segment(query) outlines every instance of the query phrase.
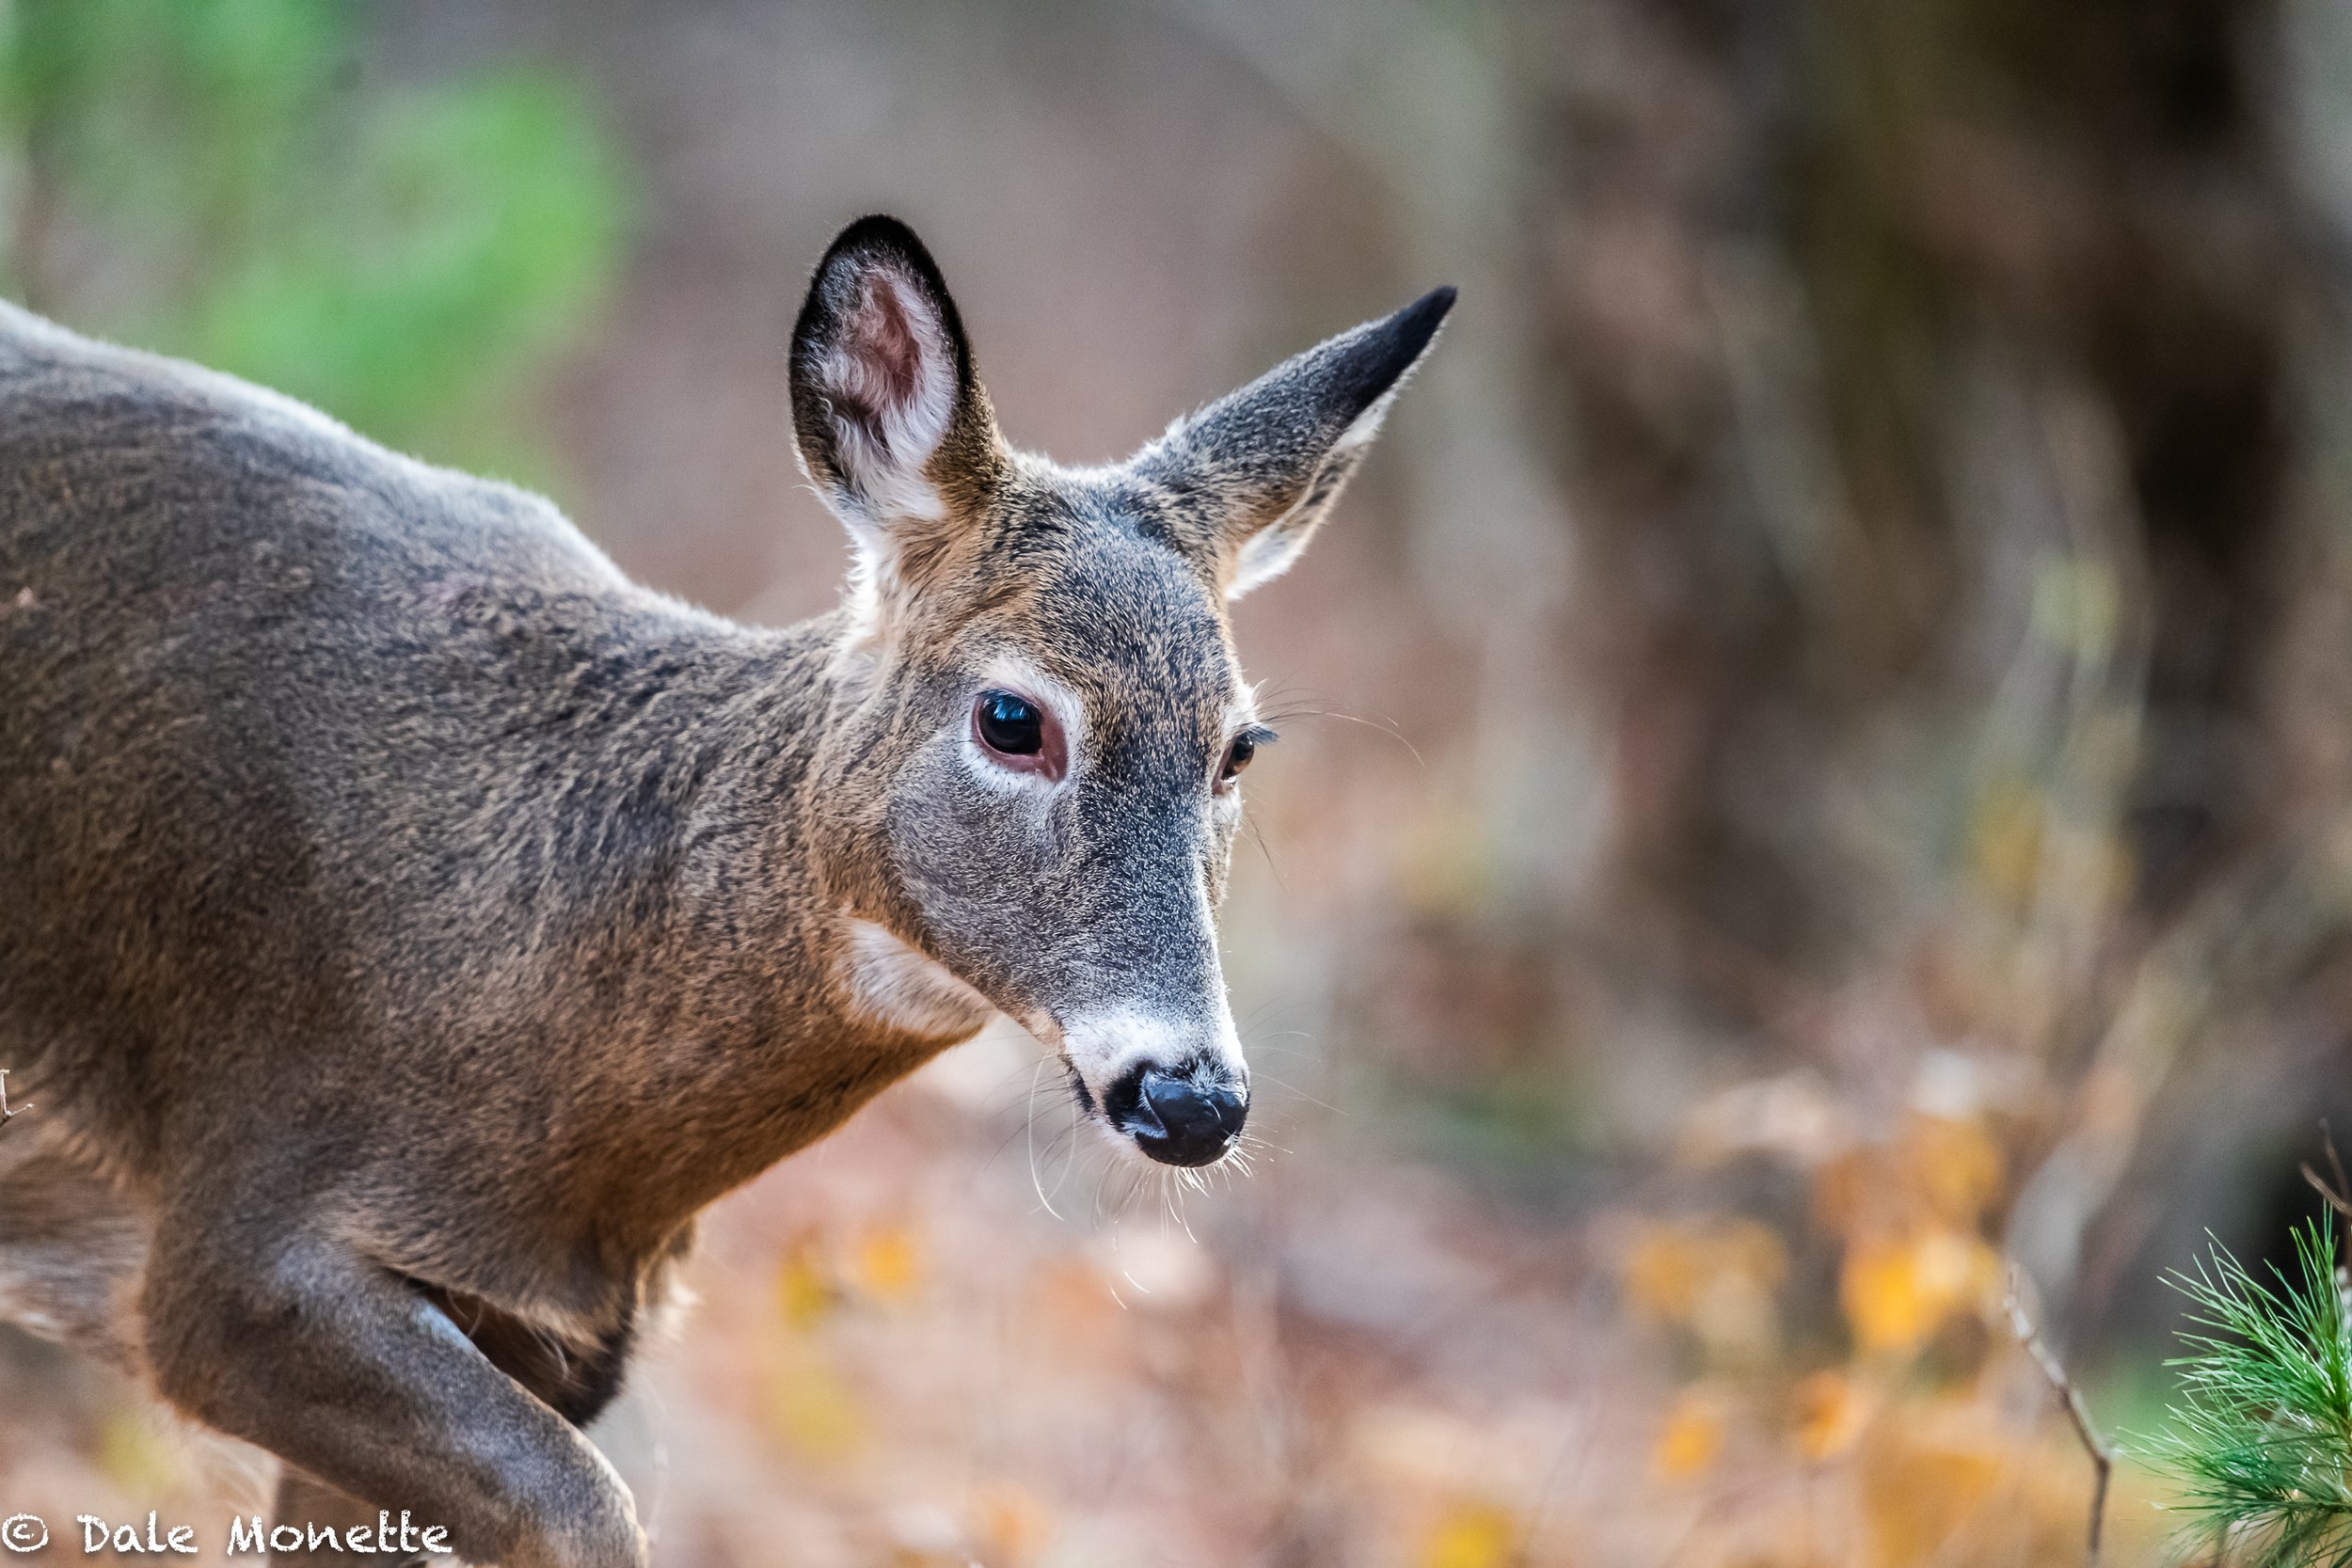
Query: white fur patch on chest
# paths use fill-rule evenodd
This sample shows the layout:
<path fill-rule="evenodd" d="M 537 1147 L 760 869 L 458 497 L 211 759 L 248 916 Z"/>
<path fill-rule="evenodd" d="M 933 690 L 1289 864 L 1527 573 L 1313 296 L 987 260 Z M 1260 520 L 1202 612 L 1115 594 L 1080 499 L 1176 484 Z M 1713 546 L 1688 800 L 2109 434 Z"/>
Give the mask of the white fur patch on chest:
<path fill-rule="evenodd" d="M 843 978 L 857 1014 L 863 1019 L 924 1037 L 963 1038 L 979 1030 L 995 1009 L 982 995 L 934 960 L 910 947 L 879 925 L 853 917 L 846 921 L 847 949 Z"/>

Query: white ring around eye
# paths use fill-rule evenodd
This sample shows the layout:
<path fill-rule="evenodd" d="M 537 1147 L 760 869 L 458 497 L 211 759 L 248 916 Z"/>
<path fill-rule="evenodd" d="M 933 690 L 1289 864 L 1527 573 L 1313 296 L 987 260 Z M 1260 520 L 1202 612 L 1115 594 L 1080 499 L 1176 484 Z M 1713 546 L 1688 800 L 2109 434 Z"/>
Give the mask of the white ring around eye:
<path fill-rule="evenodd" d="M 969 687 L 969 695 L 955 722 L 961 733 L 958 745 L 968 768 L 980 782 L 994 792 L 1011 794 L 1051 791 L 1067 784 L 1082 766 L 1086 727 L 1084 705 L 1070 689 L 1027 659 L 1009 653 L 998 653 L 980 666 Z M 1052 777 L 1041 769 L 1009 765 L 1005 755 L 987 747 L 977 735 L 977 705 L 982 693 L 992 690 L 1004 690 L 1038 707 L 1049 732 L 1057 728 L 1065 760 L 1061 774 Z"/>
<path fill-rule="evenodd" d="M 988 687 L 976 695 L 972 709 L 971 731 L 973 739 L 991 763 L 1010 773 L 1033 775 L 1053 783 L 1066 777 L 1069 769 L 1069 752 L 1065 733 L 1050 706 L 1020 691 L 999 687 Z M 1012 751 L 995 744 L 987 736 L 988 711 L 997 700 L 1009 697 L 1032 711 L 1036 715 L 1038 748 L 1032 752 Z"/>

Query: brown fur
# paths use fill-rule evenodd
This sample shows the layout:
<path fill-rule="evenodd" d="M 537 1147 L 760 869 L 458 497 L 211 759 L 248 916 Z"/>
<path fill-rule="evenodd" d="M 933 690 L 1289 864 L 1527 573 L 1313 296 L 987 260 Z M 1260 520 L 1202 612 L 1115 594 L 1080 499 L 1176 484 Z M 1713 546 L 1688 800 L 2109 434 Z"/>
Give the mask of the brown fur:
<path fill-rule="evenodd" d="M 289 1461 L 280 1512 L 404 1510 L 445 1526 L 468 1560 L 619 1568 L 644 1557 L 628 1495 L 577 1431 L 611 1395 L 704 1205 L 836 1126 L 872 1094 L 1002 1007 L 1070 1054 L 1083 1097 L 1149 1150 L 1154 1093 L 1246 1098 L 1207 921 L 1239 806 L 1218 765 L 1245 700 L 1223 606 L 1253 540 L 1311 531 L 1445 302 L 1341 337 L 1176 429 L 1124 471 L 1072 476 L 1002 447 L 938 271 L 901 226 L 866 219 L 828 252 L 795 338 L 794 419 L 808 468 L 860 540 L 860 586 L 843 610 L 780 632 L 740 627 L 629 583 L 541 499 L 397 457 L 281 399 L 193 368 L 94 343 L 0 309 L 0 1067 L 35 1111 L 0 1134 L 0 1313 L 130 1365 L 183 1411 Z M 1000 776 L 970 736 L 977 682 L 1011 657 L 1073 696 L 1085 746 L 1062 786 Z"/>

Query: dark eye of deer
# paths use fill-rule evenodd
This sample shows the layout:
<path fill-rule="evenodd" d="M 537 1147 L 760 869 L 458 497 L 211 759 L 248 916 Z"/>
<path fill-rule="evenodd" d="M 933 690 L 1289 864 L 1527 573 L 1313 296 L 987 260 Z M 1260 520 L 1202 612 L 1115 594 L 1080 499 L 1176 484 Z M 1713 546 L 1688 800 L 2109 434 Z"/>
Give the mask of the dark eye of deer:
<path fill-rule="evenodd" d="M 1252 729 L 1236 736 L 1229 744 L 1218 771 L 1217 782 L 1220 786 L 1231 785 L 1253 759 L 1259 747 L 1273 738 L 1272 732 L 1262 729 Z"/>
<path fill-rule="evenodd" d="M 1008 757 L 1039 757 L 1045 750 L 1044 716 L 1037 705 L 1011 692 L 991 689 L 980 694 L 976 708 L 976 730 L 983 743 L 991 750 Z"/>

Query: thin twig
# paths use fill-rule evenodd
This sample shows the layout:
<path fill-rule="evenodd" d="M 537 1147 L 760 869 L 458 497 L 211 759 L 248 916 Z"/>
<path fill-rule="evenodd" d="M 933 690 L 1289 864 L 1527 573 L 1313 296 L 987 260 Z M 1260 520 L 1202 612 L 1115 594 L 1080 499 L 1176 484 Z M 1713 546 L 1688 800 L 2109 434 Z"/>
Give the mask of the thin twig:
<path fill-rule="evenodd" d="M 2100 1556 L 2105 1507 L 2114 1463 L 2113 1451 L 2098 1437 L 2081 1394 L 2055 1354 L 2042 1339 L 2026 1313 L 2021 1298 L 2019 1270 L 2011 1264 L 2005 1301 L 2016 1338 L 2037 1365 L 2061 1402 L 2080 1442 L 2094 1465 L 2094 1483 L 2090 1513 L 2086 1559 L 2087 1568 L 2096 1568 Z"/>
<path fill-rule="evenodd" d="M 2338 1215 L 2352 1222 L 2352 1181 L 2347 1181 L 2344 1166 L 2337 1152 L 2328 1123 L 2323 1118 L 2321 1122 L 2325 1152 L 2334 1179 L 2332 1187 L 2308 1162 L 2301 1163 L 2301 1174 Z M 2344 1261 L 2339 1273 L 2352 1269 L 2352 1224 L 2346 1225 L 2343 1241 Z"/>
<path fill-rule="evenodd" d="M 31 1103 L 11 1109 L 8 1104 L 6 1081 L 8 1069 L 0 1069 L 0 1131 L 4 1131 L 13 1119 L 35 1108 Z"/>

